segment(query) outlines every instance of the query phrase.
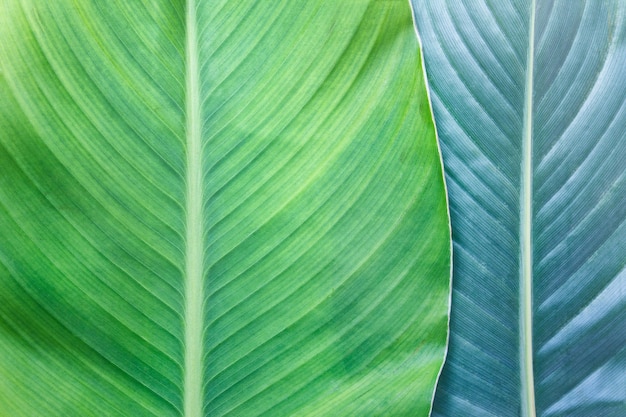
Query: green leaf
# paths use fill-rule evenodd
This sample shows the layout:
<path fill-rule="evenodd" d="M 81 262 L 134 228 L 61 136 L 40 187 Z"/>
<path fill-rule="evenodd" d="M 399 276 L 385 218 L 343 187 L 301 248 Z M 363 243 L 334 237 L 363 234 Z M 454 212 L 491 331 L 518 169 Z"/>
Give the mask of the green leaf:
<path fill-rule="evenodd" d="M 443 176 L 410 8 L 407 2 L 254 1 L 94 0 L 4 0 L 0 9 L 0 416 L 148 416 L 427 415 L 445 351 L 450 289 L 450 236 Z"/>
<path fill-rule="evenodd" d="M 440 0 L 412 0 L 417 24 L 423 42 L 425 59 L 450 194 L 454 260 L 450 350 L 436 394 L 434 416 L 626 416 L 626 164 L 626 2 L 619 0 L 454 1 Z"/>

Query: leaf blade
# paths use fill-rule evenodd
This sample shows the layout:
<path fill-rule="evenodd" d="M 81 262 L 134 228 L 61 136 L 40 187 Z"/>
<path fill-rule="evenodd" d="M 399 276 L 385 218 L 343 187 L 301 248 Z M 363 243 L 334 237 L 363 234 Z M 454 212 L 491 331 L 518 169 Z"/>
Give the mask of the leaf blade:
<path fill-rule="evenodd" d="M 0 222 L 8 243 L 0 244 L 1 325 L 0 370 L 10 376 L 10 383 L 0 385 L 0 410 L 12 415 L 181 415 L 202 412 L 207 415 L 315 414 L 319 408 L 367 413 L 398 412 L 427 413 L 445 347 L 449 282 L 449 233 L 442 173 L 408 5 L 367 3 L 329 5 L 322 3 L 263 5 L 257 2 L 197 3 L 198 59 L 199 116 L 191 118 L 202 139 L 202 153 L 190 151 L 186 99 L 196 87 L 186 85 L 185 8 L 178 2 L 56 2 L 10 1 L 2 4 L 0 106 L 2 175 Z M 204 290 L 203 345 L 203 404 L 186 410 L 184 378 L 199 360 L 185 365 L 185 320 L 190 232 L 202 240 Z M 190 157 L 201 171 L 202 201 L 187 205 Z M 189 226 L 189 206 L 202 211 L 203 230 Z"/>
<path fill-rule="evenodd" d="M 618 389 L 593 389 L 586 379 L 592 378 L 593 370 L 620 373 L 623 354 L 616 346 L 626 338 L 623 328 L 614 329 L 610 338 L 597 323 L 616 323 L 624 296 L 597 298 L 603 289 L 624 287 L 622 258 L 609 248 L 624 240 L 621 188 L 623 171 L 617 163 L 624 136 L 622 108 L 623 92 L 616 73 L 624 65 L 623 44 L 623 5 L 619 2 L 536 2 L 535 43 L 529 39 L 532 1 L 476 2 L 453 6 L 448 2 L 428 3 L 414 0 L 417 23 L 424 40 L 426 60 L 450 193 L 455 254 L 455 274 L 450 352 L 434 410 L 441 415 L 519 415 L 521 390 L 518 349 L 520 288 L 517 284 L 519 240 L 522 143 L 526 56 L 530 44 L 534 45 L 533 118 L 533 305 L 534 365 L 538 415 L 568 415 L 581 408 L 593 414 L 623 407 L 624 399 Z M 546 355 L 549 336 L 569 321 L 580 322 L 587 304 L 593 304 L 598 315 L 590 322 L 585 339 L 570 338 L 550 355 Z M 577 166 L 595 166 L 582 175 Z M 592 170 L 603 171 L 604 179 Z M 587 387 L 584 395 L 580 395 L 582 385 Z M 605 213 L 602 219 L 594 211 Z M 601 126 L 612 126 L 612 132 Z"/>

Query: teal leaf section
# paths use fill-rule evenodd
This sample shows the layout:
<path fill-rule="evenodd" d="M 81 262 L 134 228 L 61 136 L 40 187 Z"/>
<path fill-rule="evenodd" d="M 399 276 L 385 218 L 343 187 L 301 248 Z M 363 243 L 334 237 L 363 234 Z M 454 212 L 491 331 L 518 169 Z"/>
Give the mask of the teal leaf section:
<path fill-rule="evenodd" d="M 436 394 L 433 416 L 626 416 L 626 129 L 626 2 L 619 0 L 514 0 L 492 1 L 411 0 L 418 29 L 420 33 L 449 190 L 454 250 L 450 352 Z"/>
<path fill-rule="evenodd" d="M 398 1 L 221 1 L 139 0 L 135 1 L 7 0 L 0 5 L 0 415 L 13 417 L 96 416 L 211 416 L 428 415 L 446 349 L 450 290 L 450 231 L 442 167 L 409 3 Z"/>

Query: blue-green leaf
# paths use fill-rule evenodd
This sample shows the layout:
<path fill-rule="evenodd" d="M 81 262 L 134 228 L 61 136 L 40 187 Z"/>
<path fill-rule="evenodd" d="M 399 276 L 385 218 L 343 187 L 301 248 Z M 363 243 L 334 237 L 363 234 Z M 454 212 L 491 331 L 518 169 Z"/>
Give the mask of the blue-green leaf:
<path fill-rule="evenodd" d="M 434 416 L 626 416 L 626 81 L 626 2 L 619 0 L 467 0 L 412 0 L 422 41 L 449 188 L 454 246 L 454 267 L 450 351 L 436 396 Z"/>

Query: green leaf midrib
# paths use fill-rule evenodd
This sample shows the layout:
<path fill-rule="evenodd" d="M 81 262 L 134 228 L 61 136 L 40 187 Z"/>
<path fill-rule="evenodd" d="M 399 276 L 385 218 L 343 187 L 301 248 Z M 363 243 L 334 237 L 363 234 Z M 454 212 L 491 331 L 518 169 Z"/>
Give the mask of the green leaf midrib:
<path fill-rule="evenodd" d="M 533 368 L 533 317 L 532 307 L 533 253 L 532 227 L 533 217 L 532 211 L 533 187 L 533 110 L 535 17 L 536 2 L 532 0 L 530 4 L 528 47 L 524 96 L 521 175 L 520 198 L 520 227 L 519 292 L 519 347 L 521 398 L 521 416 L 526 417 L 536 417 L 535 394 Z"/>
<path fill-rule="evenodd" d="M 187 0 L 185 25 L 186 25 L 185 61 L 186 71 L 185 95 L 186 125 L 186 191 L 185 206 L 186 230 L 185 234 L 184 327 L 184 363 L 183 408 L 185 417 L 201 417 L 203 407 L 202 384 L 203 330 L 203 242 L 203 225 L 202 208 L 203 210 L 201 118 L 199 90 L 197 26 L 195 0 Z"/>

